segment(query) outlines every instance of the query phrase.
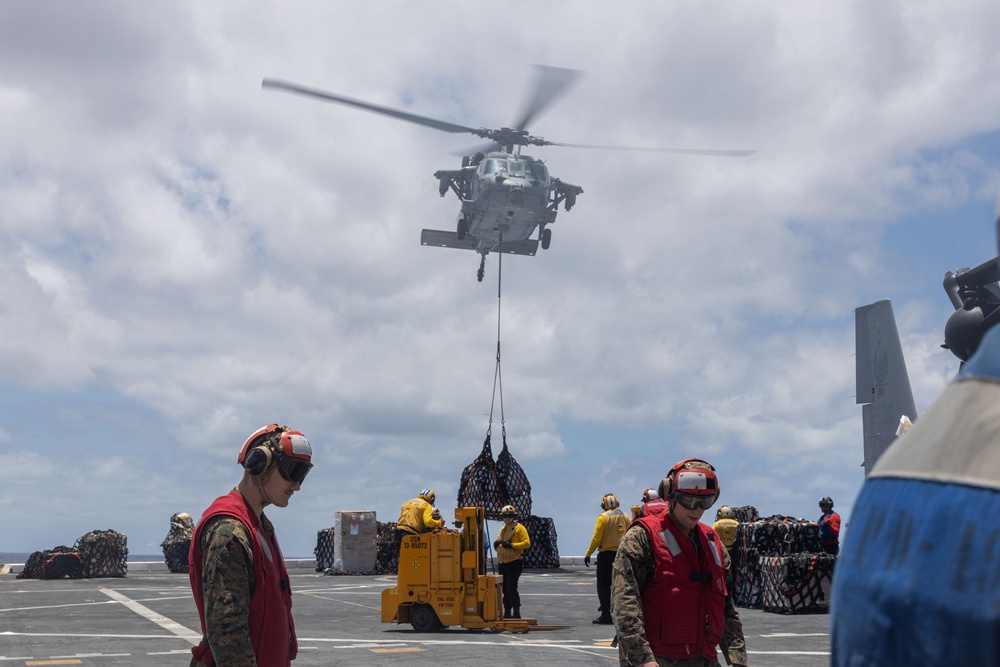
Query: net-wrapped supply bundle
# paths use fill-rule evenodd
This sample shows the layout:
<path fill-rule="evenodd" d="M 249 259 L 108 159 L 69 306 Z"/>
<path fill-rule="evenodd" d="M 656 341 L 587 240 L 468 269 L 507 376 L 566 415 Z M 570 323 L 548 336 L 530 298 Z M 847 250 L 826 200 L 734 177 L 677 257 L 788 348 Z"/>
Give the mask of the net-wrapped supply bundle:
<path fill-rule="evenodd" d="M 737 528 L 735 541 L 730 549 L 732 582 L 733 588 L 733 601 L 736 606 L 750 608 L 760 608 L 761 604 L 759 556 L 756 547 L 752 544 L 753 531 L 751 527 L 753 523 L 740 523 Z"/>
<path fill-rule="evenodd" d="M 377 532 L 377 553 L 375 570 L 377 574 L 395 573 L 398 571 L 399 545 L 395 540 L 396 522 L 376 522 Z"/>
<path fill-rule="evenodd" d="M 496 459 L 495 466 L 497 483 L 502 497 L 501 506 L 512 505 L 517 511 L 519 517 L 531 517 L 532 502 L 531 497 L 531 485 L 524 471 L 511 454 L 504 438 L 502 450 Z M 500 520 L 499 509 L 494 517 L 487 512 L 487 518 L 493 520 Z"/>
<path fill-rule="evenodd" d="M 762 609 L 767 612 L 791 614 L 813 612 L 825 612 L 829 610 L 831 584 L 836 557 L 826 553 L 798 553 L 787 556 L 763 557 L 759 560 L 762 578 Z"/>
<path fill-rule="evenodd" d="M 757 509 L 752 506 L 746 506 L 733 508 L 733 518 L 740 523 L 751 523 L 759 520 L 759 514 Z"/>
<path fill-rule="evenodd" d="M 24 568 L 17 576 L 18 579 L 34 578 L 39 579 L 58 579 L 65 578 L 78 579 L 84 577 L 83 564 L 76 549 L 64 546 L 58 546 L 51 550 L 33 552 L 26 561 Z"/>
<path fill-rule="evenodd" d="M 188 513 L 182 512 L 171 515 L 169 531 L 161 546 L 168 569 L 173 573 L 189 573 L 188 559 L 194 526 L 192 518 Z"/>
<path fill-rule="evenodd" d="M 556 531 L 553 519 L 534 516 L 528 516 L 525 520 L 521 521 L 527 530 L 531 544 L 527 550 L 522 554 L 523 566 L 529 568 L 556 568 L 560 565 Z"/>
<path fill-rule="evenodd" d="M 505 504 L 501 489 L 498 483 L 495 464 L 492 453 L 490 435 L 487 435 L 481 453 L 472 463 L 465 467 L 461 475 L 460 484 L 457 500 L 457 507 L 482 507 L 488 519 L 500 521 L 499 512 Z"/>
<path fill-rule="evenodd" d="M 315 570 L 318 572 L 324 572 L 328 569 L 333 567 L 335 549 L 334 540 L 335 528 L 326 528 L 317 532 L 317 545 L 314 550 L 315 560 Z"/>
<path fill-rule="evenodd" d="M 75 546 L 83 564 L 84 577 L 89 578 L 118 577 L 125 577 L 127 573 L 127 558 L 128 552 L 126 536 L 111 529 L 103 531 L 91 531 L 77 540 Z"/>
<path fill-rule="evenodd" d="M 737 530 L 736 540 L 731 551 L 734 586 L 734 603 L 738 606 L 750 608 L 763 608 L 764 579 L 763 564 L 766 558 L 782 557 L 797 554 L 815 554 L 821 552 L 818 536 L 818 523 L 775 515 L 770 517 L 740 524 Z"/>

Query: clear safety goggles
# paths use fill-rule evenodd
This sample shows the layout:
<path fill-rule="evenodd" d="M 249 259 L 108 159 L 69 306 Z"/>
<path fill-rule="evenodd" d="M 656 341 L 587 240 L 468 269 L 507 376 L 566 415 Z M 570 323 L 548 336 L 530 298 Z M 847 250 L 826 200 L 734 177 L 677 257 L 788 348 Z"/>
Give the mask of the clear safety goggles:
<path fill-rule="evenodd" d="M 683 493 L 677 493 L 674 498 L 681 506 L 689 510 L 701 509 L 706 510 L 715 503 L 717 498 L 714 494 L 710 496 L 696 496 Z"/>

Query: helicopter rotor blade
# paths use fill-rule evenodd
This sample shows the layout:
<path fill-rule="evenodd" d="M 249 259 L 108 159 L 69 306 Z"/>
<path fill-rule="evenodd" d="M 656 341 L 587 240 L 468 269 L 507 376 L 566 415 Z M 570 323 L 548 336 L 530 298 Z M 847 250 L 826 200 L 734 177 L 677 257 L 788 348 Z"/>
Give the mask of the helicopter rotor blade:
<path fill-rule="evenodd" d="M 455 124 L 370 103 L 283 81 L 265 78 L 262 82 L 262 88 L 283 90 L 323 100 L 352 106 L 376 113 L 451 133 L 468 133 L 481 135 L 481 130 Z"/>
<path fill-rule="evenodd" d="M 540 144 L 563 147 L 608 150 L 663 153 L 689 155 L 695 155 L 725 157 L 746 157 L 755 154 L 757 150 L 700 149 L 667 148 L 655 147 L 638 147 L 612 146 L 566 143 L 544 141 Z"/>
<path fill-rule="evenodd" d="M 563 95 L 574 82 L 578 79 L 582 72 L 577 70 L 541 65 L 535 65 L 538 75 L 536 79 L 534 91 L 514 127 L 519 130 L 524 130 L 530 122 L 559 97 Z"/>

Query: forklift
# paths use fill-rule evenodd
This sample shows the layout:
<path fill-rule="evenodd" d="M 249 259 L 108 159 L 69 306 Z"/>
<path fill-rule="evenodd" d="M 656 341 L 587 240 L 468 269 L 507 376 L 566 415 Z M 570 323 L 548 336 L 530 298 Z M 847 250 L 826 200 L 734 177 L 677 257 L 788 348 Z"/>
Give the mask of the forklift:
<path fill-rule="evenodd" d="M 383 590 L 381 600 L 381 622 L 386 623 L 410 624 L 417 632 L 429 632 L 450 626 L 522 633 L 532 630 L 547 630 L 562 629 L 570 626 L 540 626 L 534 618 L 502 618 L 502 575 L 487 574 L 484 537 L 485 513 L 482 507 L 465 507 L 455 509 L 456 530 L 442 529 L 418 535 L 404 536 L 400 545 L 397 586 Z"/>

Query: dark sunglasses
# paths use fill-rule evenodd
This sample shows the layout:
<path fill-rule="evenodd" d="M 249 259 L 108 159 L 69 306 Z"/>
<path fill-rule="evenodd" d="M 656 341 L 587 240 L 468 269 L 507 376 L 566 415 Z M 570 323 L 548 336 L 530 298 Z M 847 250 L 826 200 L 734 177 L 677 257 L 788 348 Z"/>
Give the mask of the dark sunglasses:
<path fill-rule="evenodd" d="M 708 509 L 716 502 L 716 496 L 700 497 L 682 493 L 678 493 L 674 496 L 678 503 L 688 510 L 703 509 Z"/>
<path fill-rule="evenodd" d="M 311 463 L 292 457 L 281 455 L 277 455 L 277 468 L 282 478 L 289 482 L 301 484 L 312 467 Z"/>

